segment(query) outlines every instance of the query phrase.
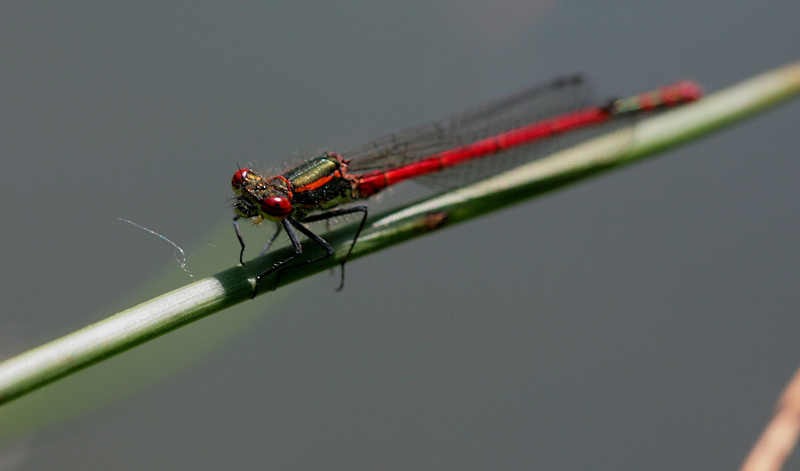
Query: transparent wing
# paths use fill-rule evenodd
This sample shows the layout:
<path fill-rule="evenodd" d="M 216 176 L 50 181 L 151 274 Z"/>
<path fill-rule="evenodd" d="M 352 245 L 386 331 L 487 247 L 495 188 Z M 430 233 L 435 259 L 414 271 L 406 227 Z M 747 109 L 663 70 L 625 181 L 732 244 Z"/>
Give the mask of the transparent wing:
<path fill-rule="evenodd" d="M 501 100 L 440 121 L 410 128 L 384 136 L 342 156 L 351 162 L 349 168 L 351 173 L 361 173 L 392 168 L 415 162 L 432 154 L 470 143 L 531 123 L 581 109 L 592 104 L 592 87 L 582 75 L 575 75 L 531 88 Z M 455 187 L 509 169 L 559 146 L 563 147 L 587 137 L 587 132 L 577 132 L 499 153 L 487 158 L 480 158 L 441 172 L 420 177 L 415 180 L 433 187 Z"/>

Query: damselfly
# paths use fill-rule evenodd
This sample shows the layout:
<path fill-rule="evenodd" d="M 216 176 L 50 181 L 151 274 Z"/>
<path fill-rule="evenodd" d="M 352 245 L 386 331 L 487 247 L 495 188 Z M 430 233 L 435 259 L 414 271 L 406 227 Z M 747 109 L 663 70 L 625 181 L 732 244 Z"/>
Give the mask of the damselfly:
<path fill-rule="evenodd" d="M 282 229 L 287 233 L 295 253 L 278 262 L 257 277 L 253 297 L 257 294 L 258 285 L 265 276 L 331 257 L 334 251 L 330 244 L 304 224 L 360 212 L 360 221 L 347 254 L 343 259 L 340 290 L 344 283 L 344 267 L 364 226 L 369 211 L 366 205 L 342 206 L 374 195 L 386 187 L 411 178 L 420 178 L 433 185 L 451 187 L 462 185 L 506 170 L 555 150 L 558 145 L 567 145 L 563 137 L 579 135 L 576 131 L 622 121 L 627 117 L 693 101 L 700 97 L 701 89 L 695 82 L 686 81 L 628 98 L 608 101 L 600 105 L 586 106 L 586 81 L 578 75 L 529 89 L 507 98 L 439 122 L 411 128 L 376 140 L 354 151 L 345 154 L 325 153 L 282 174 L 267 178 L 248 168 L 240 168 L 232 178 L 235 214 L 233 223 L 241 248 L 239 259 L 242 265 L 245 246 L 238 223 L 243 218 L 257 225 L 266 220 L 277 222 L 277 229 L 261 253 L 265 253 Z M 325 250 L 324 254 L 292 264 L 304 252 L 297 231 Z"/>

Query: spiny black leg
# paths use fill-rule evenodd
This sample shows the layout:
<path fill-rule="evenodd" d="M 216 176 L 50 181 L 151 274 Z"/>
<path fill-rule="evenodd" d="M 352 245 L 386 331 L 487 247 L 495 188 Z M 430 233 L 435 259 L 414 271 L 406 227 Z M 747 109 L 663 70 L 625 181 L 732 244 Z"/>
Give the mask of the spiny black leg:
<path fill-rule="evenodd" d="M 262 253 L 266 251 L 278 235 L 282 226 L 290 239 L 295 252 L 292 256 L 277 263 L 256 278 L 256 284 L 253 294 L 253 299 L 257 295 L 258 286 L 262 279 L 271 274 L 277 272 L 274 290 L 279 285 L 280 275 L 286 269 L 299 267 L 325 259 L 333 255 L 334 251 L 329 243 L 306 227 L 300 222 L 290 217 L 281 221 L 281 225 L 270 240 Z M 341 281 L 337 291 L 342 291 L 344 283 L 344 266 L 350 256 L 364 226 L 368 215 L 368 207 L 362 205 L 318 214 L 305 218 L 302 222 L 313 222 L 325 220 L 344 215 L 361 212 L 363 215 L 348 251 L 341 264 L 342 270 Z M 324 249 L 326 253 L 322 255 L 306 260 L 291 266 L 286 266 L 301 255 L 303 251 L 293 227 L 299 231 L 309 239 Z M 235 218 L 234 223 L 241 244 L 243 244 Z"/>
<path fill-rule="evenodd" d="M 274 241 L 275 241 L 281 230 L 281 226 L 278 226 L 276 231 L 275 232 L 262 249 L 259 255 L 264 255 L 268 250 L 271 246 Z"/>
<path fill-rule="evenodd" d="M 238 222 L 240 215 L 236 215 L 233 219 L 233 224 L 237 238 L 240 244 L 241 248 L 239 258 L 241 265 L 244 267 L 243 256 L 245 249 L 245 244 L 243 240 Z"/>
<path fill-rule="evenodd" d="M 331 247 L 329 243 L 306 227 L 301 223 L 295 220 L 290 220 L 291 224 L 312 241 L 321 246 L 327 253 L 308 260 L 305 260 L 301 263 L 294 265 L 293 268 L 318 261 L 330 257 L 334 252 L 333 248 Z"/>
<path fill-rule="evenodd" d="M 288 218 L 281 221 L 281 224 L 289 237 L 295 252 L 293 255 L 275 264 L 270 268 L 256 277 L 256 282 L 252 297 L 255 298 L 257 294 L 259 284 L 263 278 L 275 272 L 280 270 L 288 263 L 292 261 L 302 254 L 302 247 L 290 223 L 297 223 L 293 219 Z"/>
<path fill-rule="evenodd" d="M 334 252 L 333 248 L 326 241 L 299 222 L 293 219 L 289 219 L 289 223 L 312 241 L 321 246 L 326 252 L 325 254 L 301 262 L 291 266 L 284 266 L 276 273 L 275 280 L 275 286 L 273 290 L 278 287 L 281 274 L 286 270 L 322 260 L 331 256 Z"/>
<path fill-rule="evenodd" d="M 357 240 L 365 224 L 368 214 L 368 208 L 364 204 L 343 209 L 335 210 L 311 216 L 304 219 L 303 222 L 313 222 L 323 220 L 330 220 L 330 218 L 358 212 L 362 212 L 363 216 L 348 251 L 341 264 L 341 269 L 342 271 L 340 285 L 336 291 L 341 291 L 343 288 L 345 276 L 344 267 L 350 256 Z M 307 261 L 302 264 L 308 263 Z"/>
<path fill-rule="evenodd" d="M 245 244 L 242 237 L 238 220 L 242 216 L 236 215 L 233 219 L 233 224 L 237 238 L 241 246 L 239 258 L 241 264 L 244 266 L 243 256 L 245 249 Z M 268 250 L 272 244 L 276 239 L 281 230 L 281 226 L 278 226 L 276 231 L 268 241 L 261 251 L 259 255 L 264 255 Z"/>
<path fill-rule="evenodd" d="M 341 265 L 341 281 L 337 291 L 341 291 L 343 289 L 345 277 L 345 270 L 344 272 L 345 263 L 348 261 L 354 247 L 361 232 L 362 231 L 368 216 L 368 211 L 367 206 L 360 206 L 356 208 L 362 208 L 363 216 L 358 228 L 355 234 L 350 247 L 347 254 L 344 259 Z"/>

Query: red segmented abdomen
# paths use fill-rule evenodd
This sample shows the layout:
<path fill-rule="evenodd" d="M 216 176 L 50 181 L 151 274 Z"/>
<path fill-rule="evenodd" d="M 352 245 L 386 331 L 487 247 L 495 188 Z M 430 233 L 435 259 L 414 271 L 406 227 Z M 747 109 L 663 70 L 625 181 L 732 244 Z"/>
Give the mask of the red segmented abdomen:
<path fill-rule="evenodd" d="M 415 163 L 387 170 L 371 172 L 358 177 L 357 190 L 359 198 L 366 198 L 393 184 L 452 167 L 473 159 L 486 157 L 510 148 L 538 141 L 581 126 L 601 123 L 611 116 L 610 110 L 595 107 L 518 128 L 465 145 L 431 155 Z"/>

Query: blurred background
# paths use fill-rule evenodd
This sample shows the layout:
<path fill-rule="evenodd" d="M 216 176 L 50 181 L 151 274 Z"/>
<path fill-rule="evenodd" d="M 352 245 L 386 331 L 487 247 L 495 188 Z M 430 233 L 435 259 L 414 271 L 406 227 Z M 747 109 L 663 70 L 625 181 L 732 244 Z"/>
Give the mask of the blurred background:
<path fill-rule="evenodd" d="M 659 157 L 353 262 L 344 292 L 335 293 L 339 277 L 322 274 L 193 324 L 0 408 L 0 468 L 4 470 L 198 469 L 732 469 L 738 466 L 765 424 L 780 391 L 800 362 L 798 346 L 800 191 L 799 101 Z M 592 2 L 573 0 L 452 0 L 439 2 L 105 2 L 3 2 L 0 6 L 0 208 L 3 230 L 0 239 L 0 359 L 5 359 L 193 280 L 176 264 L 169 244 L 118 219 L 133 220 L 172 239 L 190 254 L 187 268 L 198 279 L 236 264 L 238 246 L 230 225 L 229 181 L 238 164 L 279 170 L 323 150 L 346 151 L 388 132 L 448 115 L 563 74 L 582 71 L 594 79 L 601 96 L 623 96 L 692 77 L 710 92 L 800 58 L 800 3 L 793 1 Z M 370 207 L 386 211 L 394 199 L 427 194 L 407 183 Z M 245 233 L 254 248 L 267 239 L 271 230 L 254 228 Z"/>

